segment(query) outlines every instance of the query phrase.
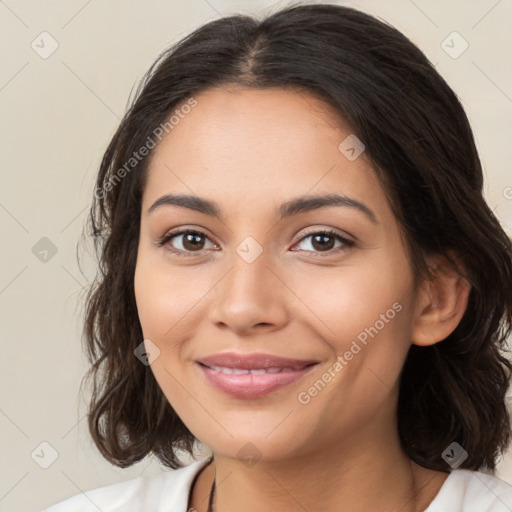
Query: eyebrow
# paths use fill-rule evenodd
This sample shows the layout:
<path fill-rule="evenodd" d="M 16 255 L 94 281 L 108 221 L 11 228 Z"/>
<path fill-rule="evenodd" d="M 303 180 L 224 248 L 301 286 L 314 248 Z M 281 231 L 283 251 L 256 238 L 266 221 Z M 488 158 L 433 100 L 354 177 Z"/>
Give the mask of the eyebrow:
<path fill-rule="evenodd" d="M 379 224 L 377 217 L 373 211 L 363 203 L 347 196 L 336 194 L 328 194 L 326 195 L 312 195 L 295 198 L 280 205 L 275 212 L 281 220 L 294 215 L 332 206 L 353 208 L 364 214 L 372 223 Z M 207 215 L 222 219 L 222 214 L 219 205 L 213 201 L 193 195 L 188 195 L 166 194 L 155 201 L 147 211 L 148 214 L 160 207 L 165 205 L 178 206 L 190 209 L 201 213 Z"/>

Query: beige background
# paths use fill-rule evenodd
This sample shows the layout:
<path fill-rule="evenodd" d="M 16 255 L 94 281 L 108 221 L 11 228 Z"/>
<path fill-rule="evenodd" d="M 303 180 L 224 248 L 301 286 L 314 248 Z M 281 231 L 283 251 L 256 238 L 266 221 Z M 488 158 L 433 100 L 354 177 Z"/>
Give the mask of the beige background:
<path fill-rule="evenodd" d="M 86 276 L 81 275 L 76 260 L 76 247 L 93 189 L 93 179 L 101 157 L 125 109 L 132 88 L 161 50 L 207 21 L 235 12 L 257 13 L 272 6 L 283 6 L 285 2 L 213 0 L 161 1 L 68 0 L 36 1 L 0 0 L 0 136 L 1 143 L 0 234 L 3 243 L 0 273 L 0 308 L 2 332 L 0 407 L 0 511 L 33 512 L 83 490 L 162 470 L 154 463 L 144 462 L 125 470 L 112 467 L 99 456 L 88 436 L 84 403 L 77 398 L 80 381 L 87 367 L 81 351 L 79 294 L 91 273 L 90 259 L 85 258 Z M 425 52 L 461 99 L 470 117 L 486 174 L 486 197 L 510 234 L 512 219 L 512 69 L 510 21 L 512 17 L 512 2 L 505 0 L 445 1 L 397 0 L 389 1 L 354 1 L 349 4 L 379 16 L 402 31 Z M 455 30 L 470 44 L 467 50 L 456 59 L 446 53 L 440 44 Z M 46 236 L 58 251 L 43 263 L 33 246 L 49 249 L 48 241 L 38 242 Z M 508 455 L 499 466 L 499 476 L 512 483 L 512 461 Z M 43 59 L 30 45 L 34 40 L 40 53 L 51 49 L 51 38 L 39 35 L 46 30 L 59 45 L 55 52 Z M 52 448 L 59 456 L 46 470 L 35 462 L 51 462 Z"/>

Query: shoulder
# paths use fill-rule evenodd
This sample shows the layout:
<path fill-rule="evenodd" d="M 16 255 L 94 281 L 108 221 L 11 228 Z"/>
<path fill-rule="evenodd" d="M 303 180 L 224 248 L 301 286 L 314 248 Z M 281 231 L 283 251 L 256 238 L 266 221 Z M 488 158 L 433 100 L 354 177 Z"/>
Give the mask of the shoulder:
<path fill-rule="evenodd" d="M 194 476 L 207 461 L 201 460 L 175 470 L 168 470 L 156 475 L 140 476 L 130 480 L 85 491 L 70 497 L 51 506 L 40 512 L 99 512 L 136 512 L 150 510 L 157 512 L 172 510 L 177 511 L 181 510 L 186 511 L 188 494 Z"/>
<path fill-rule="evenodd" d="M 479 471 L 458 469 L 452 471 L 446 480 L 435 498 L 425 512 L 510 512 L 512 508 L 512 485 L 496 476 Z"/>

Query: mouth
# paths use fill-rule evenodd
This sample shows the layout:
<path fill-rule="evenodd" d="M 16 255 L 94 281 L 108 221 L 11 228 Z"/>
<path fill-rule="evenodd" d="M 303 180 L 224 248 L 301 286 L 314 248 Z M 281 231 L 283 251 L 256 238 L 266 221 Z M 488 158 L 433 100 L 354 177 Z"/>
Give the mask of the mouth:
<path fill-rule="evenodd" d="M 216 366 L 210 366 L 202 365 L 212 370 L 220 372 L 224 374 L 230 374 L 241 375 L 248 374 L 259 375 L 267 373 L 268 374 L 283 373 L 297 371 L 291 368 L 278 368 L 278 367 L 263 369 L 265 368 L 259 369 L 233 368 L 228 367 Z"/>
<path fill-rule="evenodd" d="M 261 397 L 297 381 L 312 370 L 319 361 L 290 359 L 266 354 L 246 354 L 225 353 L 211 356 L 196 361 L 197 365 L 209 384 L 218 391 L 236 398 L 252 399 Z"/>

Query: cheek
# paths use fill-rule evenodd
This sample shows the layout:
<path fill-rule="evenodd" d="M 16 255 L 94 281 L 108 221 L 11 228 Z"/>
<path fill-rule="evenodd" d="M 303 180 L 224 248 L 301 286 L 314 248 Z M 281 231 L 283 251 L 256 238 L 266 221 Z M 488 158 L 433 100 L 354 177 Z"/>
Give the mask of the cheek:
<path fill-rule="evenodd" d="M 202 296 L 205 292 L 194 285 L 194 278 L 189 273 L 171 268 L 155 258 L 151 253 L 145 255 L 142 249 L 139 254 L 134 281 L 136 302 L 144 339 L 150 339 L 160 350 L 159 356 L 151 364 L 151 371 L 167 399 L 180 417 L 190 421 L 188 417 L 190 406 L 190 396 L 182 385 L 187 382 L 184 377 L 187 371 L 183 364 L 182 356 L 188 340 L 192 337 L 197 320 L 194 316 Z"/>
<path fill-rule="evenodd" d="M 332 356 L 319 373 L 302 385 L 296 400 L 301 404 L 304 423 L 322 426 L 322 435 L 328 438 L 337 436 L 340 431 L 356 432 L 361 425 L 366 425 L 380 411 L 391 411 L 400 374 L 410 343 L 410 316 L 412 309 L 406 289 L 399 290 L 394 287 L 385 288 L 375 281 L 373 286 L 351 288 L 346 281 L 344 292 L 331 293 L 329 301 L 323 301 L 322 318 L 330 329 L 322 329 L 324 341 L 329 347 Z M 333 423 L 325 418 L 338 418 Z"/>
<path fill-rule="evenodd" d="M 207 291 L 197 284 L 201 282 L 201 273 L 189 266 L 186 270 L 173 268 L 160 258 L 155 258 L 150 255 L 146 256 L 144 251 L 140 251 L 134 278 L 135 294 L 140 323 L 145 337 L 154 340 L 158 345 L 167 339 L 177 337 L 181 333 L 185 332 L 190 313 L 198 304 Z"/>
<path fill-rule="evenodd" d="M 413 276 L 405 259 L 397 261 L 396 254 L 386 259 L 381 257 L 371 264 L 360 265 L 356 264 L 334 271 L 330 269 L 323 274 L 317 273 L 314 280 L 294 285 L 303 287 L 297 294 L 307 297 L 307 305 L 321 321 L 315 321 L 318 326 L 317 334 L 328 344 L 332 357 L 320 379 L 329 383 L 324 389 L 322 383 L 308 382 L 322 391 L 323 398 L 315 401 L 318 406 L 328 403 L 334 414 L 340 407 L 350 404 L 350 410 L 363 416 L 384 398 L 395 385 L 410 345 L 411 327 L 411 316 L 413 312 Z M 312 388 L 312 396 L 317 392 Z"/>
<path fill-rule="evenodd" d="M 314 313 L 320 326 L 324 326 L 321 331 L 325 338 L 331 340 L 332 346 L 339 353 L 349 349 L 351 341 L 358 338 L 364 343 L 365 339 L 379 335 L 383 338 L 389 336 L 398 340 L 400 333 L 407 335 L 404 331 L 408 326 L 409 305 L 413 283 L 412 274 L 406 270 L 407 266 L 398 269 L 393 258 L 383 259 L 374 262 L 368 261 L 363 264 L 356 263 L 336 269 L 330 268 L 317 269 L 312 276 L 294 277 L 291 285 L 298 295 L 305 298 L 304 302 L 309 310 Z"/>

